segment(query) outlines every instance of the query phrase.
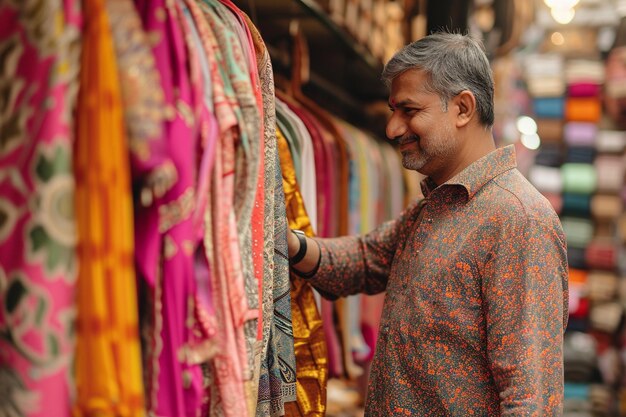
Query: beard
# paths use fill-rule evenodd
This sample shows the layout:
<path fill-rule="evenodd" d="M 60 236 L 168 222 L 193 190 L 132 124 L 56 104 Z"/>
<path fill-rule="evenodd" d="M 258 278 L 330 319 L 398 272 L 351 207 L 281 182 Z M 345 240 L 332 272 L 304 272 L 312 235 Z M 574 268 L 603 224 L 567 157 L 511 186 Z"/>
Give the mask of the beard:
<path fill-rule="evenodd" d="M 442 130 L 435 133 L 436 134 L 420 137 L 414 134 L 400 140 L 400 143 L 417 142 L 417 147 L 412 148 L 402 151 L 402 163 L 404 168 L 417 171 L 428 176 L 431 172 L 422 172 L 422 169 L 428 164 L 434 161 L 438 161 L 438 165 L 444 165 L 453 156 L 456 149 L 457 142 L 453 136 L 451 127 L 445 126 Z"/>

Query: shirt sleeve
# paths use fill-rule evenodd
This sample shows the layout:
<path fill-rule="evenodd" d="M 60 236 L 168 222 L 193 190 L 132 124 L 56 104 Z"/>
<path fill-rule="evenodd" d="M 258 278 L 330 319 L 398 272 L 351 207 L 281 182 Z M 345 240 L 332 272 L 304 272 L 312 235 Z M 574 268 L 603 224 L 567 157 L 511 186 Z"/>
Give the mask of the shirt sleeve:
<path fill-rule="evenodd" d="M 373 231 L 363 236 L 350 236 L 335 238 L 315 238 L 320 245 L 321 255 L 320 267 L 314 277 L 310 279 L 310 283 L 326 298 L 331 300 L 359 293 L 376 294 L 385 290 L 391 265 L 397 248 L 398 243 L 410 228 L 410 224 L 416 220 L 420 206 L 419 201 L 415 201 L 396 219 L 384 223 Z"/>
<path fill-rule="evenodd" d="M 563 399 L 563 358 L 562 345 L 568 314 L 567 277 L 568 273 L 565 238 L 558 219 L 554 216 L 551 220 L 520 219 L 518 223 L 503 228 L 501 236 L 486 265 L 483 280 L 483 292 L 486 320 L 488 362 L 500 396 L 501 416 L 552 416 L 561 414 Z"/>

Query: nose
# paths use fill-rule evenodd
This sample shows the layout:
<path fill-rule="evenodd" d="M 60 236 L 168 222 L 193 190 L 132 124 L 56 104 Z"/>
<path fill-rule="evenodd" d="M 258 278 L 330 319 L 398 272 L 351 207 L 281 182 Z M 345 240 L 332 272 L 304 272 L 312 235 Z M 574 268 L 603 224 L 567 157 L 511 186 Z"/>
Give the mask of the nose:
<path fill-rule="evenodd" d="M 401 137 L 406 133 L 406 124 L 402 120 L 397 111 L 394 111 L 391 116 L 387 122 L 386 129 L 386 135 L 388 139 L 392 140 L 396 140 Z"/>

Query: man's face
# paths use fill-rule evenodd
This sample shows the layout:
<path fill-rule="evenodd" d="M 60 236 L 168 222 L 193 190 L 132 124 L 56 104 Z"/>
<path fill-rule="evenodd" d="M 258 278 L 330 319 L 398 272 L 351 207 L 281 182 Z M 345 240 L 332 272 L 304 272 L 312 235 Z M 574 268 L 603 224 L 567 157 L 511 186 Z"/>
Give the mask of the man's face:
<path fill-rule="evenodd" d="M 389 139 L 398 140 L 404 167 L 431 176 L 434 180 L 445 171 L 447 166 L 454 160 L 458 149 L 458 141 L 455 135 L 456 126 L 453 113 L 443 110 L 440 96 L 426 90 L 429 79 L 422 70 L 412 69 L 402 73 L 392 80 L 389 102 L 390 108 L 393 113 L 386 126 L 386 133 Z"/>

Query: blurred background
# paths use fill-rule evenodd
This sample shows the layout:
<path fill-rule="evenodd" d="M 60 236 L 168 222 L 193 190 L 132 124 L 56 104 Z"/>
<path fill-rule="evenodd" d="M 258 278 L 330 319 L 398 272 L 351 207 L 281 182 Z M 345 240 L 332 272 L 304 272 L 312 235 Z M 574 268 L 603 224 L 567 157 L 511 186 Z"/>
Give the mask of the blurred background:
<path fill-rule="evenodd" d="M 365 233 L 398 214 L 412 200 L 420 196 L 420 174 L 404 170 L 395 145 L 386 140 L 384 128 L 388 116 L 387 91 L 380 78 L 384 64 L 401 47 L 440 29 L 472 34 L 483 42 L 495 76 L 496 145 L 515 145 L 519 169 L 550 202 L 560 217 L 567 237 L 570 272 L 569 322 L 564 343 L 566 417 L 626 417 L 626 54 L 626 0 L 0 0 L 0 417 L 260 416 L 361 417 L 384 295 L 351 297 L 333 302 L 324 300 L 304 281 L 290 277 L 284 238 L 287 225 L 321 237 Z"/>

